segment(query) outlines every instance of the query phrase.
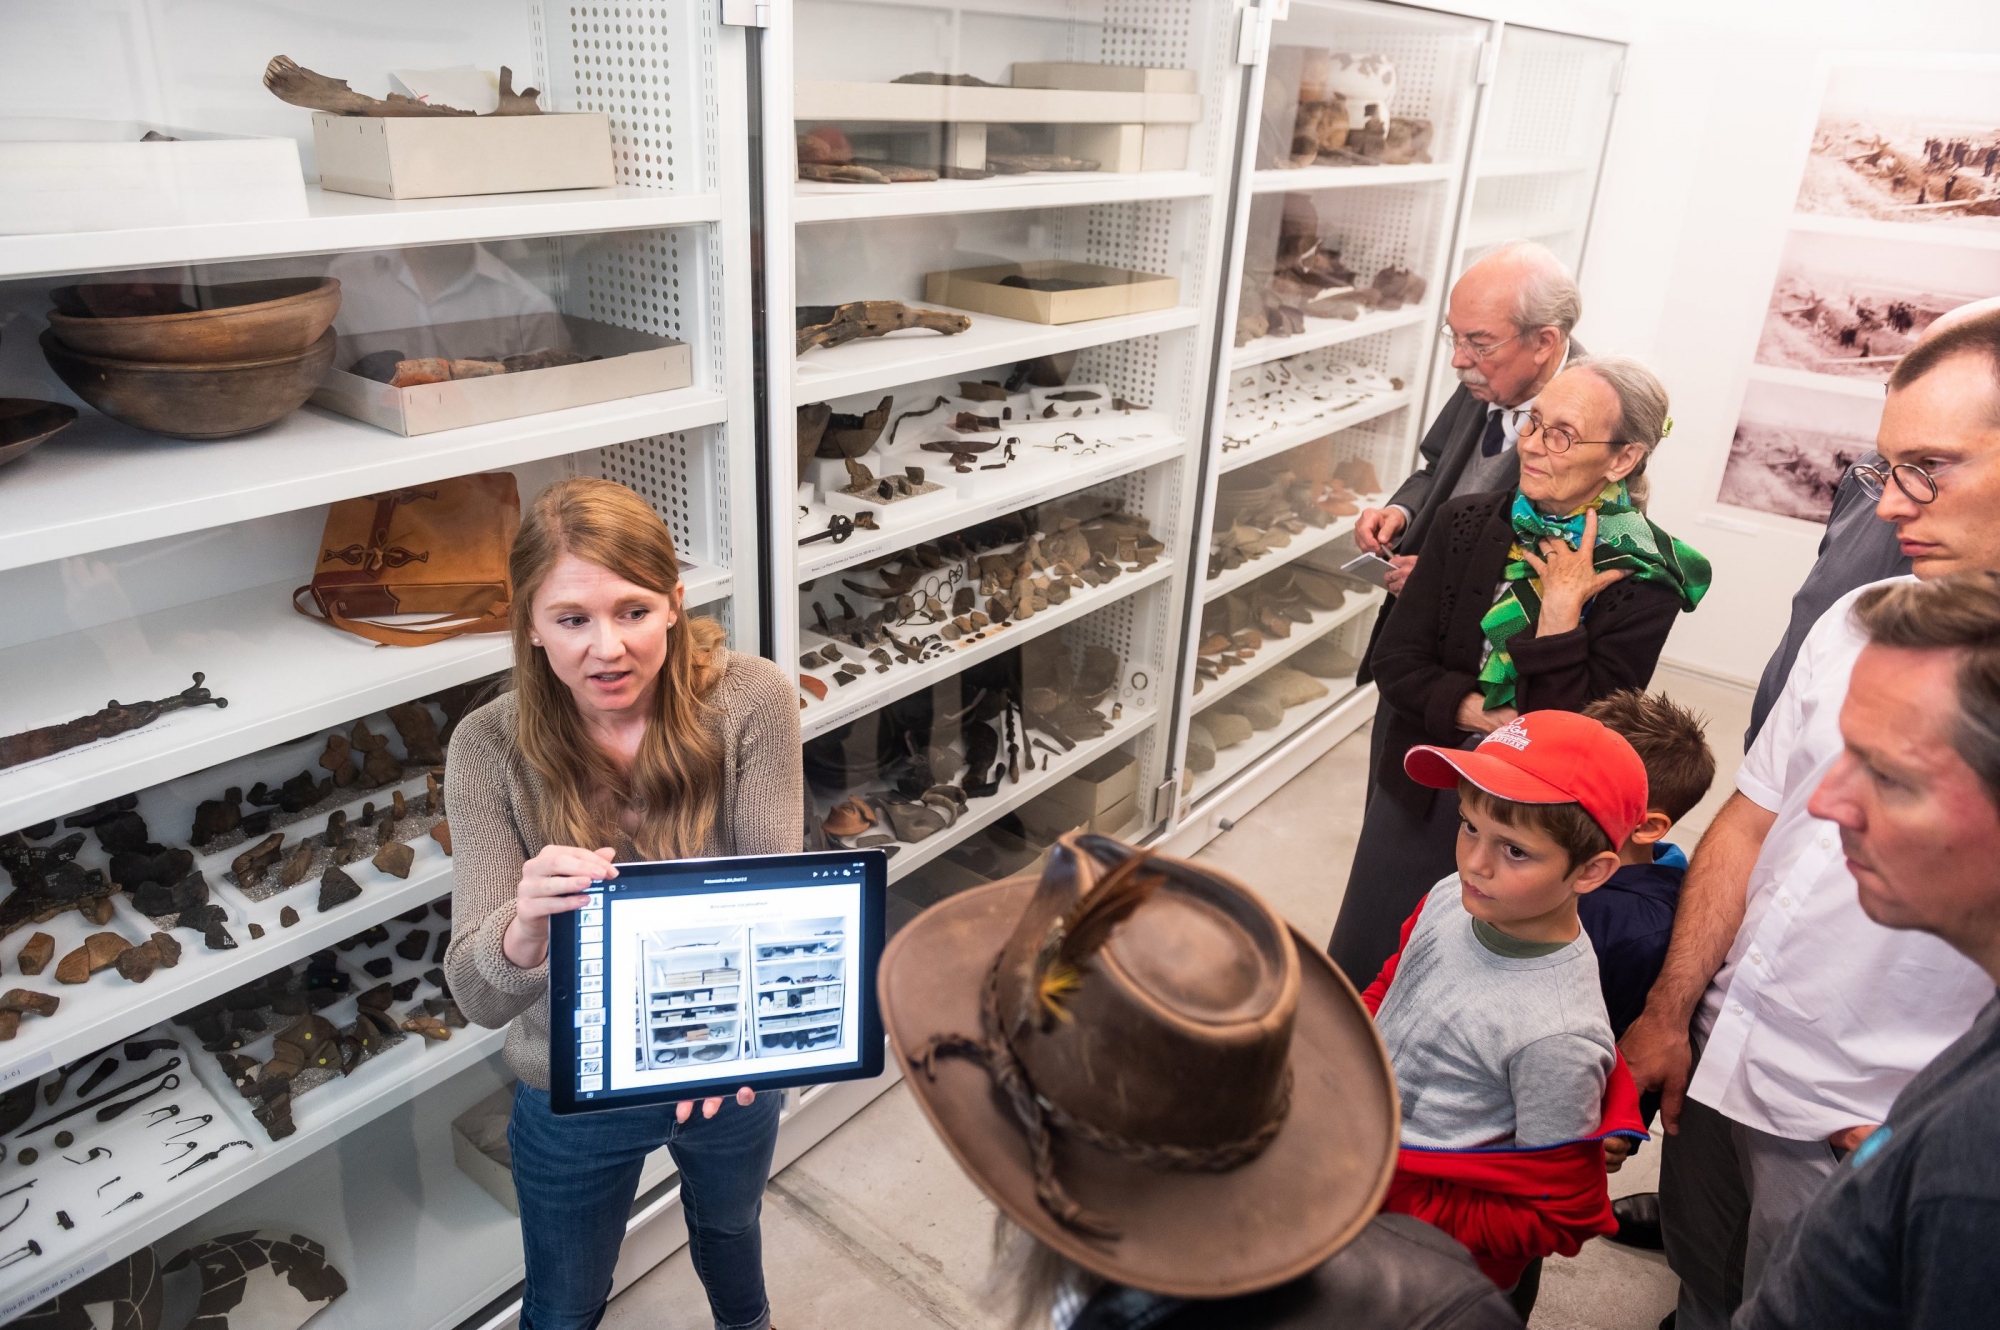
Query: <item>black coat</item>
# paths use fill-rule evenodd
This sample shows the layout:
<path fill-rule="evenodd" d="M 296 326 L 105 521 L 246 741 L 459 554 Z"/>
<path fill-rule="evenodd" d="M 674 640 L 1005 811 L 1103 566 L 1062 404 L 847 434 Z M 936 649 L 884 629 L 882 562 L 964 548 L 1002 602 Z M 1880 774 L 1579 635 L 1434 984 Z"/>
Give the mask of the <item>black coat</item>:
<path fill-rule="evenodd" d="M 1389 724 L 1377 777 L 1379 792 L 1399 797 L 1414 814 L 1427 809 L 1434 791 L 1418 785 L 1403 771 L 1402 756 L 1414 745 L 1470 746 L 1477 738 L 1459 727 L 1455 718 L 1462 698 L 1475 691 L 1485 638 L 1479 622 L 1492 606 L 1514 537 L 1509 519 L 1513 493 L 1470 494 L 1441 506 L 1413 571 L 1376 644 L 1376 673 Z M 1508 645 L 1518 671 L 1516 709 L 1578 711 L 1611 693 L 1648 684 L 1682 603 L 1679 594 L 1668 586 L 1624 578 L 1589 602 L 1579 628 L 1549 637 L 1535 636 L 1532 626 L 1514 636 Z"/>
<path fill-rule="evenodd" d="M 1412 517 L 1394 545 L 1399 554 L 1420 553 L 1441 507 L 1449 500 L 1485 432 L 1488 416 L 1488 404 L 1476 398 L 1460 383 L 1434 419 L 1419 446 L 1421 466 L 1400 484 L 1388 502 L 1406 508 Z M 1389 597 L 1378 615 L 1358 681 L 1366 683 L 1377 673 L 1373 660 L 1375 649 L 1395 600 Z M 1518 483 L 1518 452 L 1509 449 L 1499 483 L 1510 491 Z M 1572 338 L 1565 353 L 1567 361 L 1584 357 L 1588 352 Z"/>
<path fill-rule="evenodd" d="M 1514 1330 L 1522 1324 L 1504 1295 L 1482 1274 L 1463 1247 L 1443 1232 L 1406 1215 L 1382 1214 L 1373 1219 L 1354 1241 L 1305 1276 L 1266 1292 L 1212 1301 L 1179 1302 L 1112 1286 L 1100 1291 L 1070 1324 L 1069 1330 Z"/>

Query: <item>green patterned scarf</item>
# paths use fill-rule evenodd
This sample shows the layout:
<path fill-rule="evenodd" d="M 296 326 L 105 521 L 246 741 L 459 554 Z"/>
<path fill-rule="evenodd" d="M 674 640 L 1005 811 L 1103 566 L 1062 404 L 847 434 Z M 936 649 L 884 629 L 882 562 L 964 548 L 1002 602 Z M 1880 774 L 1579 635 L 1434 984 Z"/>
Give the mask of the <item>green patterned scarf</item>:
<path fill-rule="evenodd" d="M 1574 548 L 1581 540 L 1586 512 L 1598 511 L 1597 543 L 1592 564 L 1596 570 L 1628 569 L 1632 580 L 1665 584 L 1678 592 L 1684 612 L 1694 610 L 1713 581 L 1710 564 L 1700 553 L 1662 530 L 1633 506 L 1623 480 L 1610 482 L 1595 499 L 1563 518 L 1548 517 L 1517 489 L 1509 516 L 1515 536 L 1503 574 L 1509 588 L 1481 619 L 1481 627 L 1493 648 L 1478 675 L 1487 710 L 1515 703 L 1518 672 L 1506 646 L 1514 635 L 1537 624 L 1541 606 L 1541 581 L 1523 556 L 1523 546 L 1538 551 L 1541 539 L 1559 535 Z"/>

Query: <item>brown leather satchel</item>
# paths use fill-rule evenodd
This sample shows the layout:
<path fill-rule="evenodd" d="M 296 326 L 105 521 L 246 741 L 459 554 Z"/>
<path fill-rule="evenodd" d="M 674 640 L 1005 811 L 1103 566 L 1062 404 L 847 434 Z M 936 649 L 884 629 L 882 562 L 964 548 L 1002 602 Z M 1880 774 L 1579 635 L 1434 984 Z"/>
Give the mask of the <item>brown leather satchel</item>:
<path fill-rule="evenodd" d="M 519 523 L 519 499 L 513 475 L 497 472 L 454 478 L 331 504 L 328 512 L 318 561 L 311 583 L 294 591 L 295 610 L 380 645 L 424 646 L 463 634 L 505 631 L 511 600 L 509 557 Z M 430 620 L 403 626 L 370 621 L 383 616 L 433 614 Z M 310 592 L 310 606 L 299 600 Z"/>

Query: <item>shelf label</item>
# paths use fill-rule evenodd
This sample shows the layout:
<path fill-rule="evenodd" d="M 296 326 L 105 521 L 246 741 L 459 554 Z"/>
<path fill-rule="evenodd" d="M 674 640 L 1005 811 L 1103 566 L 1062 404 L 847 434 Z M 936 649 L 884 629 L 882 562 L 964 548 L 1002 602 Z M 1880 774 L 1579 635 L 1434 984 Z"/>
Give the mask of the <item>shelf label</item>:
<path fill-rule="evenodd" d="M 93 1254 L 80 1265 L 0 1304 L 0 1320 L 10 1322 L 19 1314 L 46 1302 L 65 1289 L 93 1275 L 110 1264 L 114 1257 L 108 1250 Z"/>
<path fill-rule="evenodd" d="M 38 1076 L 53 1067 L 53 1054 L 47 1051 L 27 1058 L 3 1071 L 0 1071 L 0 1089 L 9 1086 L 26 1076 Z"/>

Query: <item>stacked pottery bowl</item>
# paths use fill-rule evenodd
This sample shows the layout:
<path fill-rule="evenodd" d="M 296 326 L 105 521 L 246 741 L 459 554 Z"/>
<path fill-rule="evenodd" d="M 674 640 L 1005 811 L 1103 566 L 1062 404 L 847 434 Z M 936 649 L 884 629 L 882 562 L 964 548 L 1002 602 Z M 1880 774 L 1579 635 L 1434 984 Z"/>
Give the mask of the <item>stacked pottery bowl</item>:
<path fill-rule="evenodd" d="M 96 283 L 56 288 L 41 345 L 48 363 L 71 390 L 105 415 L 141 429 L 178 438 L 213 439 L 250 432 L 275 423 L 305 403 L 334 359 L 336 336 L 330 327 L 341 303 L 340 283 L 331 278 L 305 276 L 207 286 L 169 283 Z"/>

